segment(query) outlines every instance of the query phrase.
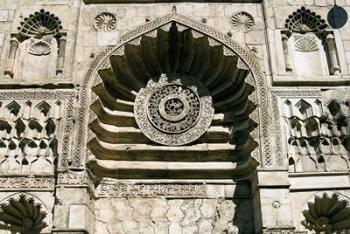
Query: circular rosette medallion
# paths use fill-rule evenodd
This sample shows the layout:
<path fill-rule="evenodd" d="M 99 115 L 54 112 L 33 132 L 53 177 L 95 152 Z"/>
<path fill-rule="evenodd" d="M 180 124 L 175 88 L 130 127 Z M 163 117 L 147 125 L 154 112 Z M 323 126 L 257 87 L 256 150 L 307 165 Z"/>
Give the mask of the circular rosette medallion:
<path fill-rule="evenodd" d="M 142 132 L 150 139 L 155 142 L 165 145 L 183 145 L 194 141 L 204 134 L 210 125 L 214 114 L 214 110 L 211 97 L 208 91 L 201 82 L 191 77 L 177 74 L 173 74 L 167 77 L 164 73 L 158 80 L 150 80 L 145 88 L 140 90 L 136 98 L 134 110 L 136 121 Z"/>

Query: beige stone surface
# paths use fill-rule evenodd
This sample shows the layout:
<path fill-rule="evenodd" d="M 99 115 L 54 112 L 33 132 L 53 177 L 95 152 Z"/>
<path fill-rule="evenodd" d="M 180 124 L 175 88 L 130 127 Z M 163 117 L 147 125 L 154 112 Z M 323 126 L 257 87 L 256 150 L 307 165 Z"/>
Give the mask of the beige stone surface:
<path fill-rule="evenodd" d="M 137 234 L 222 233 L 238 234 L 269 233 L 315 233 L 316 223 L 302 213 L 312 210 L 309 204 L 320 204 L 319 199 L 332 199 L 340 205 L 350 200 L 350 72 L 350 23 L 338 29 L 328 26 L 327 15 L 334 4 L 334 0 L 300 0 L 147 2 L 135 1 L 120 3 L 88 3 L 82 0 L 0 0 L 0 233 L 24 233 L 33 227 L 28 219 L 35 220 L 41 224 L 41 233 Z M 180 92 L 163 101 L 162 117 L 150 122 L 154 109 L 146 109 L 150 99 L 146 86 L 169 73 L 180 73 L 182 85 L 196 91 L 200 87 L 199 83 L 183 84 L 187 75 L 202 83 L 208 91 L 197 95 L 212 98 L 212 107 L 216 111 L 206 126 L 195 125 L 201 121 L 193 121 L 199 138 L 183 139 L 185 143 L 179 147 L 174 139 L 176 127 L 164 132 L 165 127 L 156 123 L 165 116 L 172 120 L 165 123 L 171 126 L 178 124 L 182 117 L 195 109 L 190 101 L 191 95 Z M 337 5 L 344 8 L 349 15 L 350 0 L 337 0 Z M 135 119 L 135 113 L 139 108 L 146 113 L 143 120 Z M 144 88 L 147 96 L 135 105 L 135 99 Z M 152 135 L 160 132 L 167 138 L 160 140 Z M 294 14 L 296 24 L 285 24 Z M 40 217 L 28 211 L 37 210 L 44 213 Z M 210 111 L 199 108 L 199 117 Z M 317 211 L 315 220 L 324 220 Z M 343 231 L 350 228 L 344 221 Z M 15 216 L 12 220 L 6 219 L 6 215 Z M 185 126 L 192 130 L 192 122 Z M 295 17 L 301 12 L 306 13 L 301 17 Z M 326 219 L 330 220 L 332 215 L 328 213 Z M 322 204 L 326 213 L 330 210 Z M 44 17 L 33 19 L 38 14 Z"/>

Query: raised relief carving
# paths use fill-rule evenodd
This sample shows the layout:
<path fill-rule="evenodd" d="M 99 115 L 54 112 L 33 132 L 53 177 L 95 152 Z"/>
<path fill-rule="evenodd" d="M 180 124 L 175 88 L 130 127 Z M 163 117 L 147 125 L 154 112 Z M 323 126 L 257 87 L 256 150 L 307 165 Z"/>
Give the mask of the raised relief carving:
<path fill-rule="evenodd" d="M 230 21 L 231 25 L 234 30 L 239 31 L 247 32 L 252 30 L 255 25 L 255 23 L 253 17 L 249 14 L 245 12 L 238 12 L 231 16 Z"/>
<path fill-rule="evenodd" d="M 350 228 L 350 209 L 348 201 L 340 199 L 338 195 L 334 192 L 330 197 L 327 193 L 323 193 L 322 197 L 316 195 L 313 202 L 308 202 L 308 210 L 304 210 L 303 213 L 305 220 L 302 221 L 302 225 L 309 230 L 318 233 L 346 233 Z"/>
<path fill-rule="evenodd" d="M 290 15 L 289 15 L 285 22 L 285 28 L 292 32 L 302 33 L 311 32 L 319 32 L 327 28 L 328 26 L 325 20 L 321 18 L 322 17 L 316 14 L 316 13 L 309 10 L 304 7 L 302 7 Z"/>
<path fill-rule="evenodd" d="M 340 73 L 340 67 L 333 33 L 324 30 L 328 27 L 325 20 L 318 15 L 316 13 L 302 7 L 288 17 L 285 22 L 285 29 L 282 33 L 282 42 L 284 55 L 285 69 L 288 72 L 294 72 L 299 77 L 320 76 L 334 75 Z"/>
<path fill-rule="evenodd" d="M 19 194 L 9 198 L 5 201 L 0 204 L 0 223 L 2 228 L 10 231 L 14 233 L 21 233 L 25 234 L 34 233 L 39 233 L 47 226 L 47 222 L 46 218 L 48 213 L 42 209 L 42 205 L 36 202 L 32 197 L 23 194 Z"/>
<path fill-rule="evenodd" d="M 37 81 L 55 78 L 61 76 L 63 71 L 66 41 L 65 35 L 62 31 L 61 21 L 53 14 L 44 10 L 38 11 L 23 20 L 18 28 L 18 33 L 12 35 L 9 55 L 5 70 L 5 74 L 9 75 L 11 78 L 32 81 Z M 34 65 L 36 69 L 33 69 Z"/>
<path fill-rule="evenodd" d="M 58 155 L 58 141 L 57 136 L 58 132 L 62 126 L 61 123 L 63 107 L 61 101 L 39 101 L 29 100 L 27 101 L 19 100 L 17 101 L 1 101 L 0 126 L 0 175 L 53 175 L 55 162 Z"/>
<path fill-rule="evenodd" d="M 49 43 L 44 41 L 39 41 L 34 43 L 29 47 L 28 53 L 32 54 L 33 55 L 41 56 L 42 55 L 46 55 L 50 54 L 51 50 L 51 47 Z"/>
<path fill-rule="evenodd" d="M 175 74 L 168 77 L 163 73 L 158 81 L 150 80 L 145 88 L 140 90 L 135 101 L 134 113 L 136 121 L 142 132 L 150 139 L 158 143 L 166 145 L 182 145 L 190 143 L 197 139 L 206 132 L 210 125 L 214 114 L 214 110 L 211 97 L 208 90 L 198 81 L 193 78 L 187 76 Z"/>
<path fill-rule="evenodd" d="M 98 31 L 110 31 L 114 30 L 117 26 L 117 18 L 115 14 L 108 12 L 102 12 L 95 17 L 93 23 L 93 27 Z"/>
<path fill-rule="evenodd" d="M 248 67 L 234 52 L 205 35 L 175 22 L 172 22 L 138 37 L 124 45 L 103 62 L 103 67 L 99 68 L 96 84 L 92 89 L 96 95 L 90 108 L 94 113 L 91 117 L 89 127 L 94 134 L 89 139 L 87 146 L 95 158 L 90 157 L 89 167 L 97 175 L 128 178 L 142 176 L 148 172 L 150 177 L 157 177 L 165 173 L 173 178 L 186 176 L 202 178 L 213 175 L 205 172 L 211 163 L 219 168 L 236 166 L 231 161 L 242 161 L 241 165 L 248 167 L 247 172 L 258 164 L 250 155 L 257 145 L 256 141 L 250 135 L 256 126 L 250 115 L 257 107 L 248 97 L 254 92 L 253 86 L 244 81 L 249 73 Z M 214 175 L 220 177 L 232 177 L 233 173 L 228 171 Z M 195 173 L 182 173 L 193 167 L 197 169 Z M 178 41 L 169 40 L 179 34 Z M 124 172 L 115 174 L 114 170 Z M 200 152 L 201 158 L 196 157 Z M 194 56 L 199 56 L 193 61 Z"/>
<path fill-rule="evenodd" d="M 338 130 L 337 123 L 332 120 L 333 118 L 328 113 L 327 108 L 324 109 L 320 100 L 313 98 L 289 98 L 283 100 L 284 117 L 285 119 L 284 123 L 285 133 L 288 136 L 286 141 L 290 172 L 321 171 L 346 171 L 349 167 L 349 150 L 347 149 L 346 140 L 349 135 L 345 129 L 345 136 L 341 137 L 341 131 Z"/>
<path fill-rule="evenodd" d="M 317 51 L 319 49 L 317 43 L 309 37 L 302 37 L 296 41 L 295 44 L 295 48 L 297 51 L 304 52 L 310 52 Z"/>
<path fill-rule="evenodd" d="M 97 188 L 95 192 L 97 197 L 116 197 L 120 198 L 135 197 L 165 197 L 179 197 L 177 198 L 186 197 L 197 197 L 195 198 L 204 197 L 207 195 L 206 190 L 206 185 L 202 184 L 129 184 L 114 182 L 111 180 L 106 180 L 105 178 Z"/>
<path fill-rule="evenodd" d="M 46 177 L 37 177 L 39 176 L 33 177 L 17 176 L 13 177 L 11 176 L 5 177 L 1 176 L 0 179 L 0 191 L 21 191 L 32 190 L 49 191 L 53 191 L 55 188 L 55 178 L 50 176 Z"/>

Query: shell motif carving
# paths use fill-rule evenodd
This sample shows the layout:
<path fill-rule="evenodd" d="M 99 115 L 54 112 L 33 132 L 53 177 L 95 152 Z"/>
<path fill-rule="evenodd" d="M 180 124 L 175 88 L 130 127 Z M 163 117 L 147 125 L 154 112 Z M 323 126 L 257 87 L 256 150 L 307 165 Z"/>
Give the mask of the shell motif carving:
<path fill-rule="evenodd" d="M 17 233 L 22 233 L 26 234 L 35 233 L 41 233 L 39 232 L 48 225 L 43 221 L 47 215 L 46 213 L 42 211 L 40 204 L 36 204 L 34 200 L 23 195 L 18 196 L 20 197 L 11 198 L 7 203 L 0 205 L 0 223 L 4 223 L 3 227 Z"/>
<path fill-rule="evenodd" d="M 42 41 L 35 42 L 31 45 L 28 52 L 33 55 L 42 56 L 42 55 L 46 55 L 50 54 L 51 50 L 51 48 L 50 44 L 46 42 L 41 40 Z"/>
<path fill-rule="evenodd" d="M 233 15 L 232 15 L 230 20 L 232 28 L 237 31 L 240 31 L 247 32 L 253 29 L 253 28 L 255 24 L 253 17 L 249 14 L 245 12 L 239 12 Z"/>
<path fill-rule="evenodd" d="M 115 14 L 108 12 L 102 12 L 94 18 L 93 25 L 94 28 L 98 31 L 111 31 L 115 29 L 117 25 L 117 18 Z"/>
<path fill-rule="evenodd" d="M 320 17 L 322 16 L 316 15 L 316 13 L 309 10 L 304 7 L 301 7 L 301 8 L 291 14 L 285 22 L 285 26 L 289 31 L 294 32 L 304 33 L 309 32 L 316 32 L 321 31 L 328 27 L 325 20 Z"/>
<path fill-rule="evenodd" d="M 295 49 L 298 51 L 303 52 L 309 52 L 318 51 L 319 49 L 317 43 L 311 39 L 306 37 L 304 37 L 296 41 L 295 45 Z"/>
<path fill-rule="evenodd" d="M 324 193 L 322 197 L 316 196 L 314 202 L 308 202 L 308 210 L 302 211 L 305 219 L 302 223 L 307 229 L 315 231 L 318 233 L 322 232 L 327 233 L 332 233 L 350 229 L 350 207 L 348 207 L 348 202 L 344 200 L 340 200 L 337 194 L 333 194 L 331 198 L 327 193 Z"/>
<path fill-rule="evenodd" d="M 62 29 L 61 22 L 58 17 L 57 17 L 49 12 L 42 9 L 40 12 L 34 12 L 36 13 L 30 15 L 29 18 L 25 18 L 20 24 L 22 25 L 18 28 L 19 32 L 22 36 L 29 37 L 38 37 L 40 38 L 46 35 L 49 35 L 54 36 L 58 35 L 61 29 Z"/>

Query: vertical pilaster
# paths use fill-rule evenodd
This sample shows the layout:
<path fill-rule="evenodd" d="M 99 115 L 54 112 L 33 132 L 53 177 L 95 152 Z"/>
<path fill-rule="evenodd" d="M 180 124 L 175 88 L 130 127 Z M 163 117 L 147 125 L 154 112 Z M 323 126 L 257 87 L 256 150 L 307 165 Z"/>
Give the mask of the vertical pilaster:
<path fill-rule="evenodd" d="M 271 233 L 271 231 L 281 230 L 287 233 L 292 233 L 294 230 L 291 202 L 290 200 L 288 174 L 287 170 L 259 170 L 252 182 L 252 191 L 255 191 L 253 195 L 255 226 L 256 233 Z"/>
<path fill-rule="evenodd" d="M 8 76 L 13 77 L 13 73 L 15 60 L 18 47 L 19 47 L 19 42 L 17 38 L 13 35 L 12 36 L 10 42 L 10 46 L 9 55 L 6 64 L 5 71 L 5 75 L 10 75 Z"/>
<path fill-rule="evenodd" d="M 336 46 L 334 36 L 332 33 L 328 33 L 327 37 L 326 35 L 326 40 L 328 52 L 328 54 L 330 65 L 329 63 L 330 71 L 331 75 L 335 75 L 340 73 L 340 68 L 337 55 Z"/>

